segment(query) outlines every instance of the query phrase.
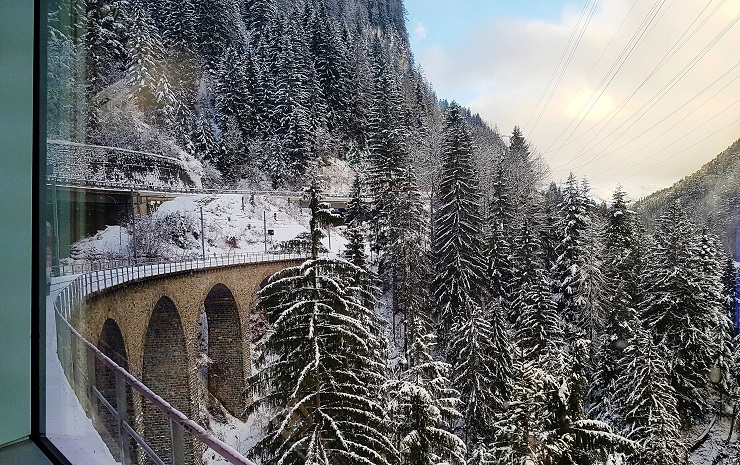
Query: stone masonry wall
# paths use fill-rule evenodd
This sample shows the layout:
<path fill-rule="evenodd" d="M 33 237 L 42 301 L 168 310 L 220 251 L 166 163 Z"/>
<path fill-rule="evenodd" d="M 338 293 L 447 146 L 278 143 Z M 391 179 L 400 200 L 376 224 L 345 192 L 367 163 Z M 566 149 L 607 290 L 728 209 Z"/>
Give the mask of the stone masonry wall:
<path fill-rule="evenodd" d="M 213 375 L 219 374 L 224 383 L 215 378 L 209 381 L 209 389 L 233 415 L 239 416 L 247 401 L 243 396 L 245 380 L 251 373 L 251 342 L 250 317 L 255 301 L 255 294 L 261 282 L 279 270 L 299 263 L 278 262 L 246 264 L 209 270 L 195 271 L 151 278 L 110 289 L 89 297 L 85 308 L 72 316 L 72 324 L 89 341 L 99 342 L 106 319 L 112 319 L 121 330 L 130 373 L 139 380 L 152 382 L 151 374 L 144 376 L 144 363 L 147 334 L 154 309 L 163 298 L 167 299 L 167 306 L 178 315 L 183 344 L 171 345 L 172 355 L 181 354 L 185 363 L 182 381 L 187 387 L 168 399 L 170 393 L 154 391 L 196 421 L 204 422 L 197 416 L 205 402 L 196 373 L 195 359 L 198 355 L 197 332 L 200 314 L 205 305 L 209 326 L 210 339 L 214 345 L 208 350 L 218 350 L 219 354 L 208 355 L 218 363 Z M 140 396 L 134 394 L 133 403 L 134 427 L 141 433 L 145 432 L 144 416 L 146 412 Z M 229 346 L 242 357 L 235 357 L 242 366 L 241 370 L 229 364 L 220 352 Z M 178 326 L 174 314 L 169 312 L 169 328 Z M 209 315 L 206 299 L 212 291 L 211 310 Z M 199 453 L 192 444 L 189 448 L 193 457 L 199 457 Z M 237 317 L 228 309 L 235 306 Z M 233 303 L 228 298 L 228 292 L 233 296 Z M 163 359 L 168 352 L 161 352 Z"/>

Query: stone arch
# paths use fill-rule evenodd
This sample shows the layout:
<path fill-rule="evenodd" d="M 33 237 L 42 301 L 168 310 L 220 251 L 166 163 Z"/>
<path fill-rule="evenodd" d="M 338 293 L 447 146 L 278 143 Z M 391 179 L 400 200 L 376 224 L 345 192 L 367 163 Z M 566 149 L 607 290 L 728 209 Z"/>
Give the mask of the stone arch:
<path fill-rule="evenodd" d="M 191 402 L 189 378 L 189 366 L 184 333 L 178 309 L 170 298 L 163 296 L 157 302 L 150 316 L 144 341 L 143 353 L 142 382 L 151 390 L 163 398 L 179 411 L 191 418 Z M 144 438 L 147 443 L 165 463 L 171 464 L 171 443 L 169 423 L 167 418 L 147 400 L 142 400 Z M 185 441 L 186 463 L 195 463 L 192 440 L 186 436 Z"/>
<path fill-rule="evenodd" d="M 119 407 L 119 399 L 117 393 L 116 379 L 113 370 L 96 358 L 95 363 L 95 386 L 110 405 L 118 411 L 129 425 L 133 425 L 134 411 L 133 396 L 131 386 L 126 383 L 125 396 L 125 405 Z M 129 368 L 128 354 L 122 332 L 116 320 L 109 318 L 104 323 L 97 344 L 98 349 L 127 372 Z M 111 412 L 104 406 L 100 400 L 96 399 L 95 406 L 98 416 L 98 429 L 104 441 L 115 457 L 120 456 L 121 448 L 119 441 L 120 434 L 118 422 Z M 135 455 L 137 443 L 130 437 L 128 447 Z"/>
<path fill-rule="evenodd" d="M 214 396 L 231 414 L 238 418 L 243 417 L 244 411 L 246 405 L 244 360 L 246 351 L 243 345 L 243 332 L 236 300 L 231 290 L 225 284 L 219 283 L 211 288 L 206 297 L 203 306 L 207 324 L 207 354 L 210 361 L 207 371 L 207 389 L 209 394 Z"/>

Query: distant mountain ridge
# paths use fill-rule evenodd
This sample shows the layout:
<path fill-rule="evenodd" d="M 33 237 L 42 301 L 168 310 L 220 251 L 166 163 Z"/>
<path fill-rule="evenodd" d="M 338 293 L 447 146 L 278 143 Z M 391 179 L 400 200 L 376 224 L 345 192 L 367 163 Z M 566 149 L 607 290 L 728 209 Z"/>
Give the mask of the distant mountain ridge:
<path fill-rule="evenodd" d="M 655 221 L 670 203 L 677 202 L 689 213 L 698 226 L 707 227 L 709 231 L 717 235 L 727 251 L 735 251 L 737 230 L 740 226 L 740 138 L 724 151 L 693 174 L 683 178 L 672 186 L 654 193 L 636 203 L 635 207 L 642 215 L 648 229 L 652 229 Z"/>

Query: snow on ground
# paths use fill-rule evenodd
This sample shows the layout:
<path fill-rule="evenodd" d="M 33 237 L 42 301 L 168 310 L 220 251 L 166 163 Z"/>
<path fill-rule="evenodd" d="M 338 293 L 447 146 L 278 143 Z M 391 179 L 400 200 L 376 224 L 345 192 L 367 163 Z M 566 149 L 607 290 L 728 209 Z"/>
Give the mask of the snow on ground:
<path fill-rule="evenodd" d="M 153 235 L 167 238 L 158 246 L 165 259 L 201 257 L 200 214 L 202 207 L 206 255 L 234 254 L 252 252 L 265 252 L 265 230 L 274 230 L 274 235 L 268 237 L 267 250 L 279 250 L 279 244 L 308 231 L 309 212 L 307 208 L 301 208 L 299 198 L 285 198 L 256 195 L 223 194 L 219 195 L 184 195 L 164 203 L 148 218 L 136 218 L 142 224 L 149 221 L 154 228 Z M 73 458 L 73 463 L 94 463 L 98 465 L 113 465 L 117 463 L 88 419 L 62 371 L 56 349 L 56 330 L 53 315 L 53 301 L 60 288 L 74 277 L 65 277 L 54 282 L 52 295 L 47 299 L 48 316 L 47 327 L 47 386 L 48 434 L 66 455 Z M 108 225 L 106 229 L 75 244 L 75 256 L 80 259 L 127 258 L 133 241 L 126 227 Z M 261 426 L 267 420 L 254 413 L 245 424 L 232 416 L 226 423 L 210 422 L 216 436 L 245 454 L 261 436 Z M 344 226 L 333 227 L 322 240 L 323 245 L 335 255 L 341 253 L 347 242 L 343 235 Z M 204 455 L 207 464 L 219 465 L 227 463 L 209 449 Z"/>
<path fill-rule="evenodd" d="M 261 425 L 266 425 L 268 420 L 262 412 L 255 412 L 244 422 L 228 414 L 228 418 L 226 422 L 222 423 L 212 420 L 209 426 L 212 433 L 219 439 L 225 442 L 246 457 L 249 451 L 263 436 L 263 429 Z M 203 458 L 206 465 L 229 465 L 229 462 L 224 459 L 210 449 L 203 454 Z"/>
<path fill-rule="evenodd" d="M 163 203 L 150 217 L 137 217 L 138 224 L 137 229 L 141 234 L 152 234 L 152 240 L 143 241 L 149 249 L 136 251 L 140 257 L 152 254 L 168 259 L 198 258 L 202 255 L 201 228 L 200 216 L 202 208 L 206 256 L 254 252 L 275 251 L 280 249 L 280 244 L 308 231 L 309 213 L 308 208 L 301 208 L 299 197 L 274 197 L 263 194 L 251 195 L 231 194 L 201 195 L 184 195 Z M 74 257 L 80 259 L 128 258 L 130 254 L 133 242 L 126 227 L 109 226 L 104 230 L 76 243 Z M 325 247 L 336 253 L 340 253 L 346 244 L 341 227 L 333 229 L 322 241 Z M 272 230 L 274 235 L 268 235 L 265 247 L 265 230 Z M 137 243 L 142 244 L 141 236 Z"/>
<path fill-rule="evenodd" d="M 54 282 L 52 286 L 52 291 L 46 302 L 47 313 L 46 318 L 46 433 L 55 445 L 72 464 L 116 465 L 120 463 L 113 458 L 109 450 L 85 413 L 63 372 L 57 353 L 56 328 L 53 306 L 54 299 L 67 282 L 73 280 L 77 276 L 68 276 Z"/>
<path fill-rule="evenodd" d="M 351 187 L 355 176 L 355 172 L 345 161 L 335 158 L 330 158 L 323 161 L 319 168 L 318 172 L 319 176 L 322 180 L 322 187 L 325 192 L 333 194 L 342 194 L 349 195 L 351 191 Z"/>
<path fill-rule="evenodd" d="M 720 464 L 727 463 L 728 459 L 735 456 L 740 452 L 737 448 L 737 442 L 727 443 L 730 431 L 732 410 L 730 406 L 724 413 L 725 414 L 722 418 L 717 420 L 710 430 L 707 440 L 696 451 L 691 454 L 691 462 L 698 465 Z M 733 437 L 737 437 L 737 429 L 733 433 Z M 693 437 L 699 436 L 695 434 Z"/>

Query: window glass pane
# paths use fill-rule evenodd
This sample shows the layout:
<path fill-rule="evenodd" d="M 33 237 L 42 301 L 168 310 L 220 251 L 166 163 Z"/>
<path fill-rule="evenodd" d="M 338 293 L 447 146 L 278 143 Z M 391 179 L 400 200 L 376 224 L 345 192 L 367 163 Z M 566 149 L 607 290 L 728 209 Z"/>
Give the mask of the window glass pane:
<path fill-rule="evenodd" d="M 242 426 L 247 399 L 245 384 L 250 368 L 249 314 L 256 290 L 267 271 L 258 270 L 259 277 L 242 280 L 238 272 L 211 280 L 205 271 L 259 264 L 267 258 L 254 252 L 268 250 L 267 225 L 280 230 L 278 213 L 260 207 L 258 221 L 238 223 L 241 233 L 220 234 L 205 239 L 205 226 L 232 219 L 218 212 L 227 207 L 243 212 L 248 203 L 255 212 L 255 197 L 236 192 L 218 205 L 205 208 L 215 198 L 202 189 L 203 164 L 185 151 L 188 115 L 175 114 L 182 109 L 170 99 L 174 92 L 194 98 L 198 91 L 195 70 L 207 77 L 209 70 L 190 53 L 169 42 L 167 56 L 160 33 L 162 13 L 155 2 L 116 0 L 51 0 L 45 3 L 48 27 L 45 33 L 48 57 L 46 72 L 47 96 L 46 131 L 47 173 L 44 236 L 49 294 L 44 306 L 46 314 L 46 434 L 73 464 L 158 463 L 245 463 L 241 453 L 231 448 L 244 440 L 242 433 L 228 445 L 201 427 L 214 419 L 231 419 Z M 159 207 L 169 200 L 176 206 L 159 213 Z M 291 208 L 301 211 L 294 197 Z M 252 242 L 244 246 L 245 234 Z"/>
<path fill-rule="evenodd" d="M 33 241 L 31 233 L 32 218 L 31 189 L 32 184 L 33 118 L 33 3 L 22 0 L 15 0 L 3 3 L 3 10 L 14 12 L 0 14 L 0 81 L 4 90 L 0 93 L 0 159 L 0 207 L 3 213 L 0 223 L 0 293 L 3 297 L 0 303 L 0 376 L 0 446 L 28 437 L 31 431 L 31 374 L 30 365 L 31 317 L 29 310 L 31 290 L 31 245 Z"/>
<path fill-rule="evenodd" d="M 706 22 L 733 2 L 720 1 L 689 35 L 668 36 L 673 19 L 691 20 L 672 1 L 609 32 L 605 18 L 624 2 L 587 1 L 570 39 L 566 36 L 575 18 L 564 2 L 449 2 L 442 23 L 430 28 L 426 55 L 436 72 L 466 88 L 459 96 L 472 106 L 439 98 L 413 58 L 403 0 L 44 0 L 46 181 L 40 244 L 46 246 L 44 433 L 74 464 L 247 464 L 244 454 L 267 463 L 684 463 L 690 457 L 736 457 L 738 445 L 727 438 L 740 431 L 740 140 L 684 180 L 637 201 L 656 186 L 647 174 L 704 148 L 700 143 L 737 128 L 738 120 L 718 130 L 696 120 L 710 105 L 698 96 L 715 85 L 732 91 L 740 66 L 734 59 L 709 87 L 697 76 L 697 89 L 659 91 L 657 98 L 631 103 L 676 65 L 681 47 L 702 42 L 693 37 L 700 27 L 727 33 L 740 18 L 732 11 L 730 27 Z M 586 51 L 601 50 L 601 66 L 583 61 L 573 48 L 541 95 L 538 64 L 558 56 L 549 51 L 558 36 Z M 464 29 L 488 48 L 477 52 L 450 28 L 463 27 L 452 13 L 479 9 L 481 17 L 521 9 L 522 14 L 545 14 L 536 21 L 494 18 Z M 502 134 L 473 105 L 493 106 L 525 119 L 527 99 L 542 95 L 525 124 Z M 585 89 L 626 39 L 626 52 L 595 91 Z M 610 160 L 592 184 L 577 169 Z M 637 192 L 625 192 L 612 168 L 623 168 Z M 652 64 L 657 47 L 676 41 L 677 49 Z M 420 42 L 428 35 L 421 21 L 412 33 Z M 630 145 L 639 137 L 648 143 L 631 153 Z M 444 63 L 478 62 L 470 70 Z M 512 47 L 521 33 L 535 40 Z M 409 6 L 435 5 L 445 2 L 408 1 Z M 678 81 L 702 58 L 689 61 Z M 674 139 L 660 124 L 676 126 Z"/>

